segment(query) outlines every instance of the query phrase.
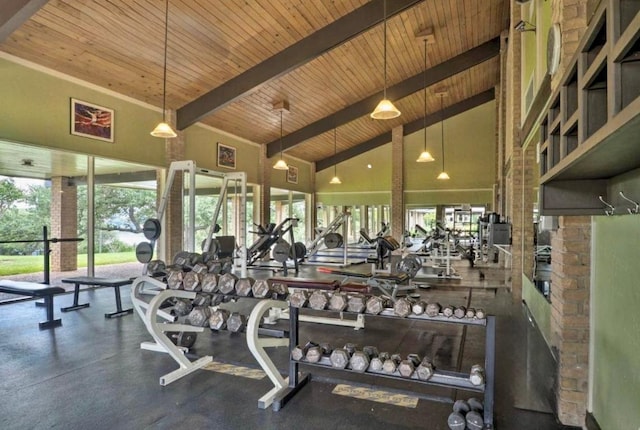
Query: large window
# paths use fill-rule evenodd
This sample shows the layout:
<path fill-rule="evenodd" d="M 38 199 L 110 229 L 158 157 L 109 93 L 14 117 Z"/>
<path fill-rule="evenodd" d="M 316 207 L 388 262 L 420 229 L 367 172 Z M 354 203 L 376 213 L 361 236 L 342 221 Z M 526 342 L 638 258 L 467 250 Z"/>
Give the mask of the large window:
<path fill-rule="evenodd" d="M 297 225 L 293 228 L 294 238 L 296 242 L 301 242 L 306 244 L 310 242 L 310 237 L 307 231 L 307 205 L 309 198 L 308 194 L 295 192 L 274 188 L 270 188 L 271 197 L 270 206 L 271 222 L 278 225 L 288 218 L 298 218 Z M 285 237 L 287 241 L 290 239 Z"/>

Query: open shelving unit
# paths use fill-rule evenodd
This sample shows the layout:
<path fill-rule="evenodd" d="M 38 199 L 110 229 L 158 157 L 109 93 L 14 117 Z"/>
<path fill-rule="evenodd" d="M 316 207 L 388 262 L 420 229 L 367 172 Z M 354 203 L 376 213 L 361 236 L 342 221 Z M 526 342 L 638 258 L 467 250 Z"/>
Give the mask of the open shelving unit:
<path fill-rule="evenodd" d="M 637 137 L 640 133 L 640 2 L 635 0 L 605 0 L 594 15 L 588 28 L 557 89 L 552 93 L 547 111 L 540 122 L 541 144 L 539 152 L 541 184 L 540 213 L 544 215 L 600 215 L 604 213 L 598 195 L 614 205 L 621 203 L 618 196 L 609 189 L 611 179 L 640 167 L 640 147 L 637 143 Z"/>
<path fill-rule="evenodd" d="M 436 369 L 433 376 L 428 380 L 420 380 L 414 375 L 410 378 L 402 377 L 397 371 L 393 374 L 369 371 L 359 374 L 398 380 L 412 384 L 425 384 L 451 388 L 474 392 L 483 393 L 484 397 L 484 429 L 494 429 L 493 415 L 495 371 L 495 316 L 488 316 L 483 319 L 471 319 L 440 316 L 433 317 L 412 314 L 405 318 L 394 315 L 393 309 L 386 309 L 380 314 L 367 316 L 397 319 L 409 319 L 433 323 L 456 324 L 480 326 L 485 328 L 485 381 L 483 385 L 475 386 L 470 381 L 470 374 Z M 259 407 L 263 408 L 272 404 L 274 412 L 280 410 L 311 379 L 311 374 L 298 371 L 301 365 L 317 368 L 319 367 L 344 372 L 357 373 L 352 370 L 335 368 L 331 366 L 329 359 L 325 357 L 318 363 L 310 363 L 304 360 L 298 361 L 289 359 L 288 378 L 282 379 L 279 374 L 271 375 L 267 367 L 263 367 L 275 385 L 274 389 L 264 396 L 259 403 Z M 289 306 L 289 352 L 293 350 L 299 342 L 299 308 Z M 263 400 L 269 395 L 268 404 Z M 253 321 L 259 321 L 252 315 Z M 279 377 L 280 383 L 275 382 Z"/>

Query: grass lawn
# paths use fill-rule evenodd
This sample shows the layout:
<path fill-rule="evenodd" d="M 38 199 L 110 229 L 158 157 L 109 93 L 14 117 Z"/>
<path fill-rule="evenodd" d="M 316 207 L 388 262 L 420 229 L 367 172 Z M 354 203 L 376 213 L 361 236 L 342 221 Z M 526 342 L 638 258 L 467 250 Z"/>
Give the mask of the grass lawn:
<path fill-rule="evenodd" d="M 0 255 L 0 276 L 41 272 L 44 270 L 44 261 L 43 256 L 10 256 Z M 126 251 L 128 252 L 95 254 L 95 266 L 132 262 L 136 262 L 135 251 Z M 80 254 L 77 259 L 79 268 L 87 266 L 87 254 Z"/>

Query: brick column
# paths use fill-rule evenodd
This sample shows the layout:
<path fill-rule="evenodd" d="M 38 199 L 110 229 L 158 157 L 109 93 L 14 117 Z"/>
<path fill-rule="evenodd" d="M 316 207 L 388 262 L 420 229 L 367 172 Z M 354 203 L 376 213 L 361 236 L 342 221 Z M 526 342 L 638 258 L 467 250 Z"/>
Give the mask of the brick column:
<path fill-rule="evenodd" d="M 183 174 L 177 174 L 175 178 L 170 191 L 164 216 L 164 232 L 166 255 L 166 259 L 170 261 L 176 253 L 183 249 L 184 228 L 183 225 Z M 178 131 L 178 137 L 165 140 L 165 149 L 167 164 L 167 168 L 171 162 L 184 160 L 184 134 Z M 175 128 L 176 118 L 175 111 L 167 110 L 167 121 Z"/>
<path fill-rule="evenodd" d="M 522 298 L 522 273 L 531 276 L 533 271 L 533 261 L 534 257 L 533 248 L 534 244 L 533 219 L 533 204 L 534 196 L 533 191 L 536 165 L 535 158 L 536 146 L 528 145 L 525 149 L 518 147 L 513 149 L 511 176 L 511 194 L 510 199 L 511 203 L 512 239 L 512 297 L 515 302 L 520 302 Z"/>
<path fill-rule="evenodd" d="M 68 185 L 67 179 L 62 177 L 53 177 L 51 180 L 51 229 L 49 236 L 53 238 L 73 238 L 77 237 L 77 188 L 73 185 Z M 77 269 L 77 242 L 59 242 L 51 246 L 51 270 L 55 272 L 70 271 Z"/>
<path fill-rule="evenodd" d="M 316 193 L 314 192 L 310 194 L 310 197 L 307 201 L 309 205 L 306 209 L 306 218 L 305 222 L 306 236 L 304 240 L 300 239 L 304 244 L 310 243 L 315 237 L 315 227 L 317 224 L 317 216 Z M 314 161 L 311 165 L 311 189 L 314 190 L 316 189 L 316 164 Z"/>
<path fill-rule="evenodd" d="M 561 422 L 567 425 L 582 426 L 585 421 L 588 387 L 589 322 L 590 284 L 590 244 L 591 232 L 590 217 L 559 217 L 559 230 L 551 235 L 552 253 L 551 297 L 552 310 L 551 321 L 551 342 L 558 355 L 558 372 L 555 391 L 558 417 Z M 552 2 L 552 23 L 560 23 L 562 44 L 561 49 L 561 60 L 558 70 L 551 80 L 552 91 L 557 88 L 570 60 L 574 54 L 587 25 L 587 0 L 564 0 Z"/>
<path fill-rule="evenodd" d="M 566 70 L 568 65 L 578 46 L 579 42 L 587 27 L 587 0 L 561 0 L 552 2 L 552 23 L 559 23 L 561 31 L 561 60 L 557 72 L 552 76 L 551 85 L 552 90 L 556 88 L 560 84 L 560 80 Z"/>
<path fill-rule="evenodd" d="M 267 145 L 262 145 L 260 151 L 259 165 L 260 189 L 259 203 L 254 201 L 254 205 L 258 204 L 260 209 L 259 218 L 260 225 L 266 226 L 270 221 L 270 198 L 271 176 L 273 168 L 269 162 L 267 155 Z"/>
<path fill-rule="evenodd" d="M 585 421 L 588 390 L 589 326 L 591 225 L 590 217 L 559 217 L 559 228 L 552 238 L 551 313 L 551 342 L 558 354 L 558 374 L 555 392 L 556 396 L 558 417 L 564 425 L 582 426 Z"/>
<path fill-rule="evenodd" d="M 403 126 L 399 126 L 392 129 L 392 164 L 391 205 L 391 235 L 401 243 L 404 232 L 404 184 L 403 135 Z"/>
<path fill-rule="evenodd" d="M 505 167 L 506 116 L 507 110 L 506 106 L 507 70 L 507 52 L 509 32 L 505 30 L 500 34 L 500 83 L 495 87 L 496 95 L 496 125 L 497 129 L 496 174 L 496 182 L 497 188 L 492 210 L 502 215 L 506 214 L 506 208 L 505 204 L 506 200 L 505 179 Z"/>
<path fill-rule="evenodd" d="M 525 214 L 527 207 L 523 203 L 522 193 L 524 182 L 523 150 L 520 133 L 521 115 L 521 36 L 511 27 L 506 56 L 506 88 L 501 88 L 505 91 L 504 98 L 506 111 L 505 116 L 505 147 L 511 151 L 506 151 L 503 169 L 507 171 L 504 187 L 506 215 L 512 223 L 512 242 L 511 275 L 512 297 L 515 302 L 520 302 L 522 297 L 523 249 L 525 240 L 523 228 L 524 224 L 523 217 L 527 217 L 529 223 L 532 223 L 532 208 Z M 511 23 L 518 22 L 521 18 L 521 9 L 512 0 L 511 15 Z"/>

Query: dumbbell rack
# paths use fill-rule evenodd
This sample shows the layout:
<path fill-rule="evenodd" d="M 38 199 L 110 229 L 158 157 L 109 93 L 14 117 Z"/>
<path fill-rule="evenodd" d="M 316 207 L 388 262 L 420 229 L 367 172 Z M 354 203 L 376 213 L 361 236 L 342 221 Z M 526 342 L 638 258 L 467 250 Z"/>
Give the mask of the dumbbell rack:
<path fill-rule="evenodd" d="M 175 323 L 176 317 L 161 309 L 160 306 L 168 299 L 173 297 L 191 299 L 195 298 L 196 292 L 168 289 L 165 283 L 148 276 L 142 276 L 133 281 L 131 289 L 131 297 L 134 308 L 143 321 L 148 331 L 152 336 L 155 342 L 141 342 L 141 349 L 167 353 L 179 364 L 179 368 L 159 378 L 160 385 L 165 386 L 203 367 L 212 361 L 212 356 L 205 356 L 193 361 L 189 360 L 186 356 L 187 348 L 176 346 L 165 333 L 171 331 L 200 332 L 204 331 L 204 327 L 197 327 L 189 325 Z M 156 295 L 149 302 L 145 301 L 141 295 Z M 167 323 L 158 323 L 158 317 L 164 319 Z M 155 287 L 155 290 L 146 289 L 147 286 Z"/>
<path fill-rule="evenodd" d="M 472 385 L 469 378 L 470 374 L 436 369 L 433 376 L 427 381 L 420 380 L 415 376 L 408 378 L 401 377 L 399 373 L 389 374 L 381 372 L 366 372 L 365 375 L 399 380 L 416 383 L 446 387 L 481 393 L 484 393 L 484 410 L 483 415 L 484 429 L 493 429 L 494 384 L 495 380 L 495 316 L 488 316 L 484 319 L 471 319 L 440 316 L 433 317 L 412 314 L 405 319 L 422 321 L 477 326 L 485 327 L 485 384 L 478 386 Z M 280 388 L 276 387 L 268 393 L 272 396 L 273 410 L 278 412 L 309 380 L 311 375 L 299 373 L 299 364 L 315 367 L 357 373 L 349 369 L 334 369 L 326 358 L 318 363 L 310 363 L 303 360 L 297 361 L 290 359 L 287 386 Z M 289 306 L 289 353 L 299 344 L 299 308 Z M 386 309 L 378 316 L 387 318 L 404 319 L 395 315 L 392 309 Z M 273 381 L 270 371 L 263 366 L 263 368 Z M 265 406 L 259 403 L 259 408 Z"/>
<path fill-rule="evenodd" d="M 159 307 L 170 298 L 194 299 L 197 293 L 193 291 L 178 290 L 168 289 L 166 283 L 148 276 L 141 276 L 133 281 L 131 291 L 131 297 L 134 308 L 144 323 L 155 342 L 141 342 L 140 349 L 166 353 L 180 365 L 178 369 L 160 377 L 159 381 L 160 385 L 165 386 L 203 367 L 212 362 L 212 356 L 208 355 L 192 361 L 185 355 L 189 349 L 174 344 L 165 333 L 178 331 L 189 332 L 203 332 L 206 328 L 176 323 L 177 318 Z M 271 308 L 283 308 L 287 306 L 286 302 L 274 300 L 260 300 L 260 305 L 269 304 L 259 316 L 257 322 L 247 324 L 247 338 L 252 338 L 257 345 L 255 355 L 260 348 L 275 346 L 287 346 L 286 332 L 260 327 L 262 315 Z M 144 299 L 144 295 L 153 295 L 152 299 L 148 301 Z M 254 297 L 237 296 L 228 296 L 237 299 Z M 165 319 L 166 323 L 158 322 L 158 318 Z M 280 377 L 285 387 L 286 382 Z M 263 362 L 257 360 L 260 364 L 264 366 Z M 260 339 L 260 334 L 266 336 Z M 278 380 L 273 380 L 275 385 Z M 255 311 L 250 315 L 254 316 Z"/>

